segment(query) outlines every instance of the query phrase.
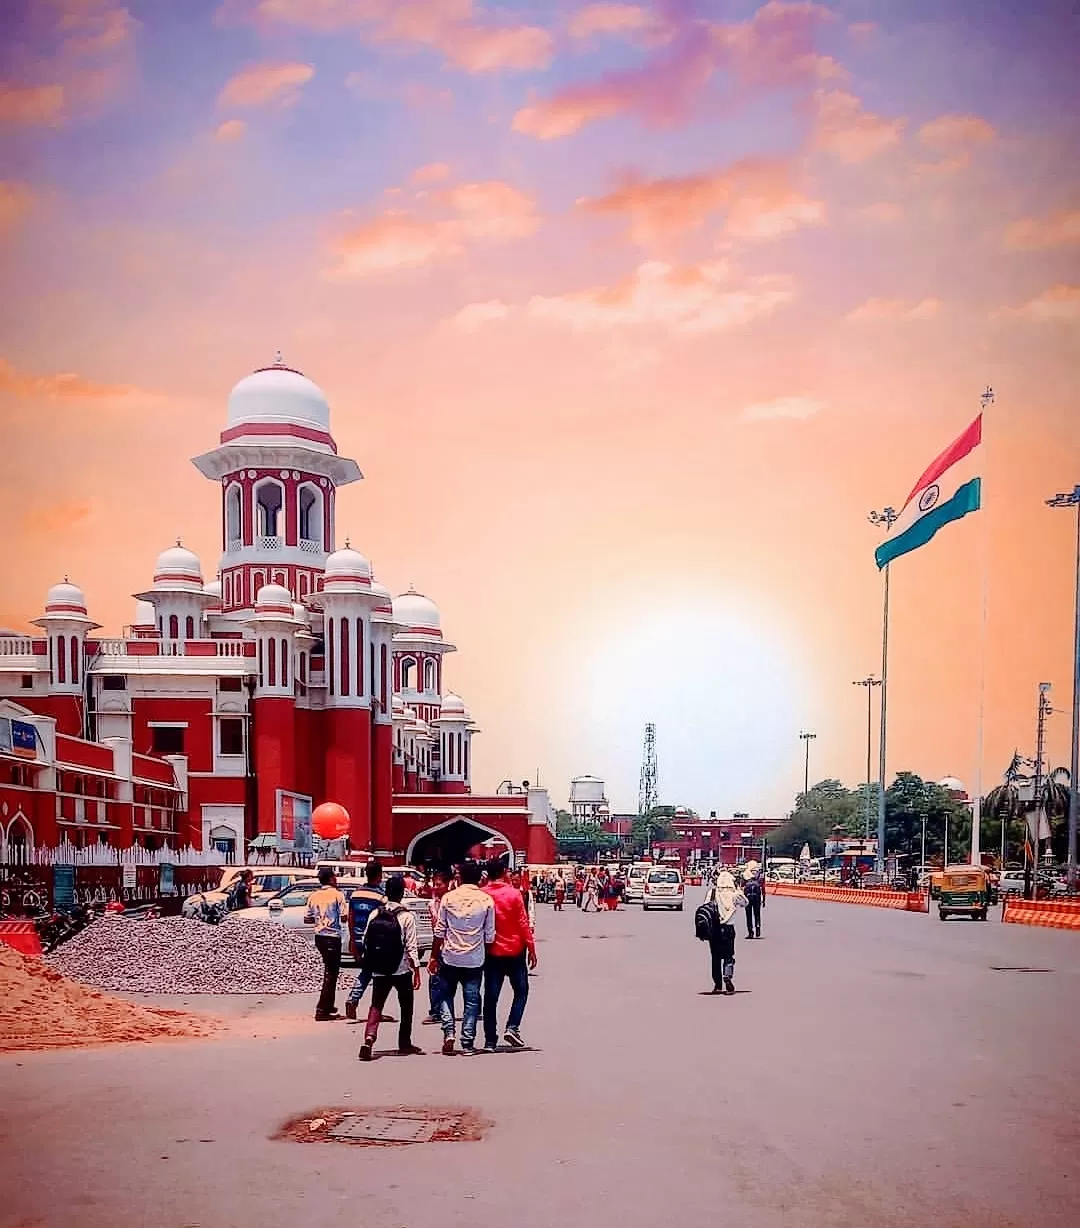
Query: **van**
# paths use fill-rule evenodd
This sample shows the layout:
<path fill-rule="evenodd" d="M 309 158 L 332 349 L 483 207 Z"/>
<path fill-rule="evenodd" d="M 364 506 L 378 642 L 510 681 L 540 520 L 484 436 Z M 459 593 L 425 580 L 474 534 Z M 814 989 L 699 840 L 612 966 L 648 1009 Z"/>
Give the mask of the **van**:
<path fill-rule="evenodd" d="M 681 912 L 684 907 L 684 886 L 681 871 L 676 868 L 667 866 L 654 867 L 649 868 L 644 880 L 642 903 L 643 911 L 648 911 L 654 908 L 672 908 Z"/>
<path fill-rule="evenodd" d="M 627 873 L 624 897 L 626 903 L 636 902 L 640 903 L 643 899 L 645 878 L 648 872 L 652 867 L 651 863 L 638 862 L 632 864 Z"/>

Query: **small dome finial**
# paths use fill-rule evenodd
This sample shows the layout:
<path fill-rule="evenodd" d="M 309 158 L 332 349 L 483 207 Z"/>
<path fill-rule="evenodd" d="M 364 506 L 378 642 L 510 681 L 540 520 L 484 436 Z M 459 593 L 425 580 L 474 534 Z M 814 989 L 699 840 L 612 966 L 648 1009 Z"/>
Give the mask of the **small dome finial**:
<path fill-rule="evenodd" d="M 178 534 L 176 538 L 176 547 L 182 547 L 181 535 Z"/>
<path fill-rule="evenodd" d="M 274 366 L 283 366 L 283 352 L 278 348 L 275 352 L 274 361 Z"/>
<path fill-rule="evenodd" d="M 70 583 L 69 576 L 69 575 L 65 573 L 63 578 L 63 582 L 66 583 Z"/>
<path fill-rule="evenodd" d="M 347 536 L 345 540 L 345 548 L 350 550 L 351 546 L 351 539 Z"/>

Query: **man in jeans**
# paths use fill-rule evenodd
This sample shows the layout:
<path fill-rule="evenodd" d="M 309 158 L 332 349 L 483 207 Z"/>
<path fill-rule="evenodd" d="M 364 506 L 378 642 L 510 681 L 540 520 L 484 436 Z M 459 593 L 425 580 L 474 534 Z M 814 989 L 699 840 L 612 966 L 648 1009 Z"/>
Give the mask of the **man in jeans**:
<path fill-rule="evenodd" d="M 404 1056 L 421 1054 L 422 1050 L 413 1044 L 411 1031 L 414 1005 L 414 992 L 420 988 L 421 981 L 415 917 L 402 904 L 406 884 L 403 876 L 394 874 L 386 884 L 386 910 L 396 921 L 401 931 L 401 960 L 393 974 L 374 972 L 373 979 L 372 1001 L 366 1024 L 364 1041 L 358 1056 L 361 1061 L 371 1061 L 384 1006 L 392 988 L 396 991 L 401 1013 L 398 1036 L 398 1054 Z M 372 928 L 372 948 L 377 930 Z"/>
<path fill-rule="evenodd" d="M 439 978 L 440 984 L 437 999 L 444 1036 L 442 1051 L 446 1056 L 454 1053 L 455 1037 L 454 996 L 458 985 L 462 987 L 464 1005 L 461 1032 L 461 1047 L 464 1054 L 473 1054 L 480 1011 L 480 996 L 486 947 L 495 939 L 495 906 L 490 896 L 480 889 L 481 866 L 477 862 L 467 861 L 461 866 L 461 886 L 443 896 L 435 929 L 431 956 L 428 967 L 430 976 Z"/>
<path fill-rule="evenodd" d="M 376 859 L 370 859 L 365 868 L 366 885 L 354 891 L 349 900 L 350 951 L 358 966 L 357 976 L 346 1002 L 346 1018 L 356 1020 L 358 1012 L 358 1005 L 371 980 L 371 974 L 363 968 L 363 935 L 371 914 L 385 903 L 385 890 L 382 883 L 383 869 L 381 862 Z"/>
<path fill-rule="evenodd" d="M 310 894 L 304 922 L 314 924 L 314 941 L 324 963 L 324 973 L 321 993 L 315 1013 L 315 1021 L 327 1021 L 340 1017 L 336 1008 L 337 980 L 341 962 L 341 928 L 347 907 L 345 897 L 337 887 L 333 869 L 323 866 L 318 873 L 320 887 Z"/>
<path fill-rule="evenodd" d="M 489 882 L 485 890 L 495 905 L 495 937 L 488 948 L 484 968 L 484 1047 L 487 1052 L 496 1052 L 498 1036 L 497 1017 L 498 1002 L 505 980 L 509 980 L 514 995 L 503 1040 L 513 1048 L 526 1047 L 519 1031 L 529 992 L 528 972 L 537 966 L 533 932 L 520 888 L 506 881 L 506 864 L 500 859 L 488 862 Z"/>

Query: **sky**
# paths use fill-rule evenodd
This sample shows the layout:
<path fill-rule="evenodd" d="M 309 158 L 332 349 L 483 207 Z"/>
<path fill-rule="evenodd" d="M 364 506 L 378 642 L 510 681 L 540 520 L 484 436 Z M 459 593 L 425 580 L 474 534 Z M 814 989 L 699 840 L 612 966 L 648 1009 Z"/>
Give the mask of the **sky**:
<path fill-rule="evenodd" d="M 395 593 L 412 584 L 436 600 L 456 653 L 447 672 L 477 720 L 475 787 L 538 777 L 561 805 L 573 774 L 601 775 L 616 810 L 635 810 L 644 723 L 656 722 L 661 800 L 721 812 L 781 816 L 803 782 L 803 731 L 812 732 L 810 776 L 858 783 L 866 775 L 866 692 L 851 683 L 880 668 L 881 587 L 869 510 L 901 505 L 922 470 L 978 413 L 984 388 L 994 387 L 979 457 L 985 507 L 892 567 L 888 767 L 991 786 L 1017 749 L 1033 754 L 1037 684 L 1053 683 L 1048 757 L 1067 763 L 1076 520 L 1043 500 L 1080 482 L 1080 109 L 1080 25 L 1068 0 L 911 0 L 907 3 L 484 3 L 474 0 L 194 0 L 172 5 L 105 0 L 7 0 L 0 24 L 0 624 L 22 630 L 41 612 L 47 587 L 69 573 L 108 632 L 120 633 L 160 551 L 180 536 L 214 576 L 220 551 L 220 494 L 188 462 L 216 444 L 232 384 L 280 351 L 328 394 L 339 451 L 358 460 L 366 478 L 339 493 L 337 524 Z"/>

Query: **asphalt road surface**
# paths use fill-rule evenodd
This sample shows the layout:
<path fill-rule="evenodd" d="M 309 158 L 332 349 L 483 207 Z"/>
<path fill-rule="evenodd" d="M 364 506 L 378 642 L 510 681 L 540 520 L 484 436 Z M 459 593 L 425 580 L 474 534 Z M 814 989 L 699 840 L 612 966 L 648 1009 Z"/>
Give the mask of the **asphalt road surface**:
<path fill-rule="evenodd" d="M 449 1059 L 437 1054 L 357 1063 L 358 1028 L 341 1023 L 314 1025 L 310 999 L 184 1001 L 232 1018 L 236 1029 L 222 1040 L 0 1057 L 0 1225 L 159 1228 L 350 1225 L 359 1228 L 576 1228 L 587 1225 L 722 1225 L 740 1228 L 877 1228 L 1060 1225 L 1080 1222 L 1080 935 L 796 900 L 768 901 L 763 941 L 739 941 L 735 997 L 708 996 L 707 948 L 692 938 L 692 898 L 681 913 L 539 914 L 540 960 L 523 1032 L 534 1050 Z M 494 1122 L 483 1141 L 382 1148 L 269 1141 L 281 1121 L 318 1106 L 471 1106 Z M 436 1050 L 438 1029 L 421 1027 L 416 1039 Z M 396 1044 L 395 1028 L 384 1024 L 379 1050 Z"/>

